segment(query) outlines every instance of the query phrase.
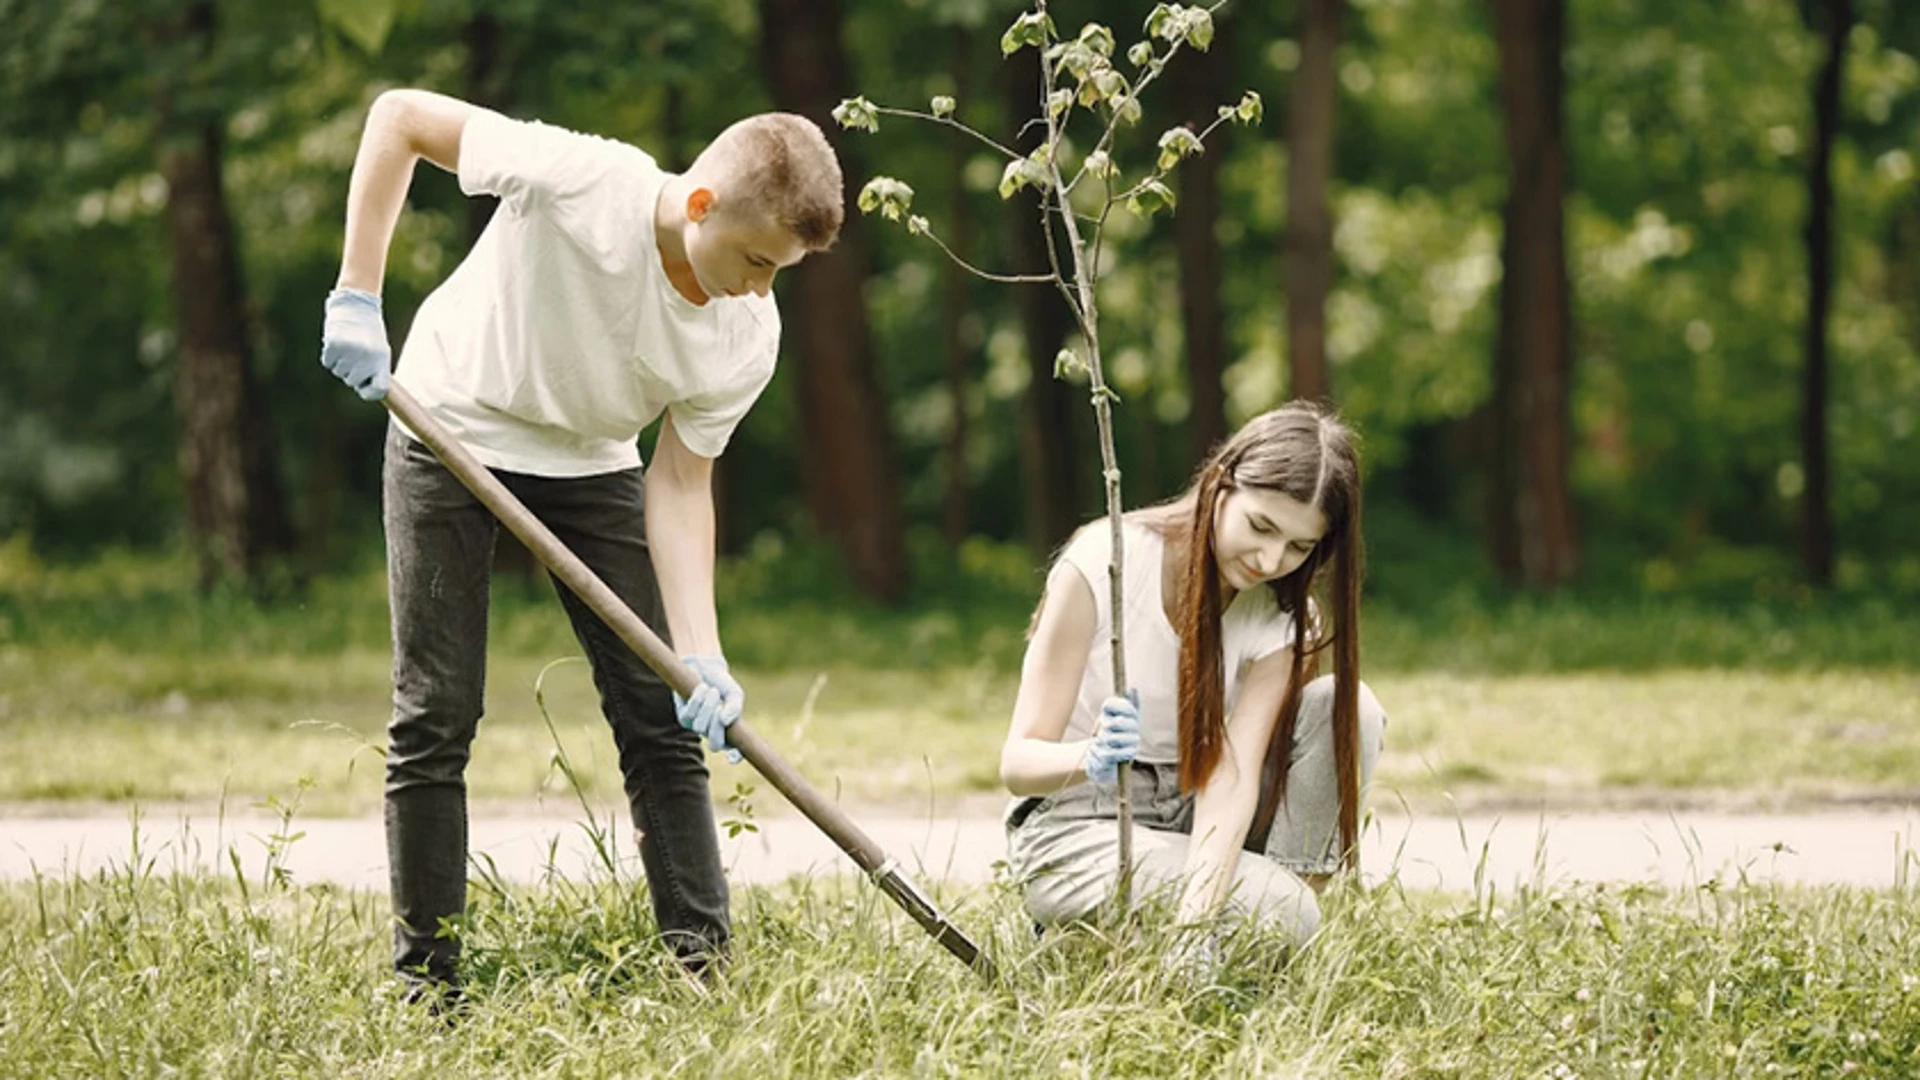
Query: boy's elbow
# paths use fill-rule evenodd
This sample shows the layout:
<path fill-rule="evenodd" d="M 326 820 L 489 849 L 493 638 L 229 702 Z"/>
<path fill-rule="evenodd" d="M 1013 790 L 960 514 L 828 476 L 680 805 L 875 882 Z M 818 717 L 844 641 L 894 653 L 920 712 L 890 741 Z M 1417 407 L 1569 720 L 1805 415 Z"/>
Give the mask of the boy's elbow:
<path fill-rule="evenodd" d="M 377 124 L 396 131 L 405 128 L 405 119 L 414 104 L 413 97 L 418 91 L 402 88 L 393 88 L 381 92 L 374 100 L 369 111 L 369 127 Z"/>
<path fill-rule="evenodd" d="M 466 118 L 474 108 L 464 102 L 428 91 L 410 88 L 394 88 L 382 92 L 375 98 L 369 113 L 368 130 L 380 130 L 395 145 L 417 158 L 424 158 L 450 171 L 457 166 L 459 143 Z"/>

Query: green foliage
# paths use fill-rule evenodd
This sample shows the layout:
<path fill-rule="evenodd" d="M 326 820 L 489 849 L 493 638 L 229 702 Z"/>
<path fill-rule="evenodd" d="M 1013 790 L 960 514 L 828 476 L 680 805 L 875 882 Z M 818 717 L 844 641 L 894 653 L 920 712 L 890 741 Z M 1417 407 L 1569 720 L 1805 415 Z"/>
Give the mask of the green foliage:
<path fill-rule="evenodd" d="M 418 4 L 403 4 L 401 0 L 315 0 L 316 9 L 323 20 L 349 38 L 369 55 L 381 53 L 403 6 L 414 6 Z"/>
<path fill-rule="evenodd" d="M 857 200 L 859 209 L 864 213 L 871 213 L 877 210 L 888 220 L 901 220 L 912 204 L 913 188 L 896 179 L 882 176 L 870 180 L 862 189 Z"/>
<path fill-rule="evenodd" d="M 833 110 L 833 118 L 842 126 L 850 129 L 878 132 L 878 114 L 873 104 L 861 96 L 843 102 Z"/>
<path fill-rule="evenodd" d="M 333 283 L 348 171 L 367 103 L 389 84 L 471 95 L 482 88 L 513 113 L 626 139 L 683 167 L 727 123 L 767 106 L 754 6 L 743 0 L 570 13 L 523 0 L 328 0 L 322 4 L 220 4 L 219 30 L 207 54 L 152 43 L 144 21 L 158 9 L 100 4 L 0 3 L 0 536 L 24 536 L 51 558 L 125 545 L 164 551 L 182 531 L 171 395 L 177 345 L 156 161 L 159 90 L 174 88 L 182 116 L 219 118 L 251 337 L 307 563 L 336 566 L 378 528 L 378 457 L 385 417 L 342 392 L 314 363 L 320 299 Z M 1570 6 L 1566 115 L 1574 193 L 1566 209 L 1576 307 L 1574 482 L 1593 556 L 1590 589 L 1790 591 L 1800 493 L 1799 412 L 1810 83 L 1820 50 L 1794 5 L 1783 0 L 1698 1 L 1652 7 L 1612 0 Z M 1365 435 L 1370 507 L 1397 510 L 1394 529 L 1427 528 L 1446 536 L 1450 561 L 1396 575 L 1482 576 L 1479 421 L 1499 298 L 1503 154 L 1496 61 L 1485 5 L 1474 0 L 1351 4 L 1337 72 L 1341 83 L 1332 193 L 1338 275 L 1327 308 L 1336 397 Z M 1019 124 L 997 87 L 1001 32 L 1017 29 L 1020 48 L 1057 49 L 1056 116 L 1080 125 L 1055 153 L 1077 201 L 1151 183 L 1179 197 L 1178 175 L 1154 179 L 1160 148 L 1123 126 L 1109 148 L 1097 143 L 1117 114 L 1157 133 L 1191 120 L 1131 89 L 1161 67 L 1166 49 L 1199 47 L 1200 6 L 1125 4 L 1115 9 L 1051 7 L 1060 25 L 1019 20 L 1013 0 L 847 6 L 845 41 L 871 101 L 921 102 L 940 125 L 890 125 L 882 161 L 874 143 L 844 150 L 856 189 L 878 172 L 912 182 L 902 228 L 877 231 L 867 295 L 910 518 L 917 525 L 939 520 L 951 426 L 939 271 L 913 234 L 945 222 L 956 201 L 966 205 L 968 259 L 983 268 L 1012 264 L 1011 239 L 996 217 L 995 189 L 1009 166 L 982 143 L 972 158 L 955 158 L 955 122 L 1012 146 Z M 1833 503 L 1844 589 L 1908 594 L 1911 536 L 1920 528 L 1920 54 L 1912 4 L 1860 0 L 1835 160 L 1840 260 L 1832 343 Z M 1218 158 L 1230 421 L 1285 400 L 1284 312 L 1275 303 L 1288 159 L 1280 129 L 1265 123 L 1263 100 L 1284 100 L 1299 60 L 1295 7 L 1232 5 L 1203 62 L 1226 67 L 1232 138 L 1206 137 Z M 1129 405 L 1119 451 L 1133 502 L 1163 496 L 1187 478 L 1189 391 L 1183 369 L 1177 272 L 1165 213 L 1109 220 L 1102 283 L 1103 363 Z M 972 365 L 961 402 L 970 438 L 971 523 L 985 538 L 1022 536 L 1019 406 L 1029 376 L 1014 291 L 966 285 L 961 338 Z M 745 422 L 729 453 L 726 519 L 733 548 L 768 530 L 800 534 L 798 408 L 783 374 Z M 444 175 L 421 167 L 394 248 L 385 298 L 397 340 L 424 295 L 456 266 L 470 239 L 467 201 Z M 489 87 L 470 85 L 467 29 L 482 15 L 497 22 L 501 54 Z M 1036 165 L 1017 166 L 1008 190 L 1041 185 Z M 1376 582 L 1400 589 L 1386 557 L 1375 558 Z M 1160 192 L 1142 186 L 1132 201 L 1161 210 Z"/>
<path fill-rule="evenodd" d="M 1043 47 L 1055 32 L 1052 20 L 1041 12 L 1023 12 L 1002 36 L 1000 44 L 1002 54 L 1010 56 L 1024 47 Z"/>

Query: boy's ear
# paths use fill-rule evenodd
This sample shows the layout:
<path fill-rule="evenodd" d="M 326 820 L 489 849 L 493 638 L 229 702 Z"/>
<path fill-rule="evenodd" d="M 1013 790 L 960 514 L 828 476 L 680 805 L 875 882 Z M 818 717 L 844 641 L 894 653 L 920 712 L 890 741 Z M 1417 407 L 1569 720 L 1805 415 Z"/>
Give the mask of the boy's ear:
<path fill-rule="evenodd" d="M 686 215 L 689 220 L 702 223 L 711 211 L 715 202 L 715 194 L 707 187 L 697 187 L 687 196 Z"/>

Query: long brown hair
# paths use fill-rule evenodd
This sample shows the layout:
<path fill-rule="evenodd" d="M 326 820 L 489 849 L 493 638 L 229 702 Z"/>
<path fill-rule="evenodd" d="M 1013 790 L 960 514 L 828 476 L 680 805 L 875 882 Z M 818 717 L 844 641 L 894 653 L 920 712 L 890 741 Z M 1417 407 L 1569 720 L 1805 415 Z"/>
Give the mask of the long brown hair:
<path fill-rule="evenodd" d="M 1214 523 L 1220 501 L 1239 487 L 1275 490 L 1323 511 L 1329 529 L 1303 562 L 1286 576 L 1268 583 L 1280 608 L 1294 619 L 1296 635 L 1289 686 L 1278 713 L 1263 769 L 1260 798 L 1249 833 L 1249 846 L 1262 844 L 1283 799 L 1303 685 L 1318 670 L 1322 653 L 1331 647 L 1335 678 L 1333 723 L 1343 857 L 1350 868 L 1357 865 L 1358 789 L 1359 586 L 1362 573 L 1361 490 L 1355 435 L 1331 410 L 1314 402 L 1296 401 L 1253 418 L 1206 455 L 1188 491 L 1170 502 L 1138 512 L 1138 518 L 1185 548 L 1177 625 L 1181 641 L 1179 672 L 1179 777 L 1182 791 L 1195 791 L 1206 785 L 1224 754 L 1226 741 L 1222 598 L 1215 553 Z"/>

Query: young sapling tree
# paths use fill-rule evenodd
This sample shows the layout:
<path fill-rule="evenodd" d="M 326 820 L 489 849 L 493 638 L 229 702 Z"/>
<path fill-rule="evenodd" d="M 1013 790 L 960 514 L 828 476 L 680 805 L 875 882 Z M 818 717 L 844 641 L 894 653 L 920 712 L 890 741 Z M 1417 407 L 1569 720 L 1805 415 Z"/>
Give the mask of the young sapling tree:
<path fill-rule="evenodd" d="M 1110 27 L 1090 21 L 1071 39 L 1060 37 L 1045 0 L 1035 0 L 1033 8 L 1017 17 L 1000 39 L 1003 57 L 1034 47 L 1039 53 L 1041 88 L 1035 115 L 1019 127 L 1040 126 L 1046 138 L 1024 155 L 958 120 L 953 97 L 935 96 L 926 110 L 885 107 L 858 96 L 834 109 L 834 118 L 845 128 L 877 133 L 881 116 L 898 116 L 943 125 L 984 144 L 1007 160 L 997 190 L 1004 201 L 1027 187 L 1037 191 L 1050 272 L 1015 275 L 984 270 L 957 255 L 927 218 L 912 212 L 913 187 L 885 174 L 872 178 L 857 196 L 860 211 L 902 223 L 911 234 L 926 238 L 966 271 L 995 283 L 1052 285 L 1062 294 L 1079 328 L 1084 353 L 1064 347 L 1055 359 L 1055 378 L 1086 374 L 1096 423 L 1112 553 L 1109 568 L 1113 693 L 1126 695 L 1121 477 L 1112 434 L 1112 406 L 1120 400 L 1105 381 L 1099 320 L 1100 262 L 1110 217 L 1118 208 L 1143 218 L 1175 210 L 1176 197 L 1166 181 L 1182 159 L 1202 152 L 1207 138 L 1221 123 L 1256 124 L 1263 117 L 1260 95 L 1249 90 L 1237 104 L 1224 105 L 1202 131 L 1178 125 L 1159 135 L 1152 164 L 1127 173 L 1116 160 L 1122 130 L 1136 126 L 1142 118 L 1141 97 L 1183 47 L 1206 51 L 1214 39 L 1213 13 L 1224 5 L 1157 4 L 1145 21 L 1143 38 L 1126 49 L 1124 67 L 1115 61 L 1116 39 Z M 1119 877 L 1116 899 L 1122 914 L 1131 908 L 1132 830 L 1128 765 L 1118 771 Z M 1076 126 L 1095 133 L 1081 156 L 1069 132 Z"/>

